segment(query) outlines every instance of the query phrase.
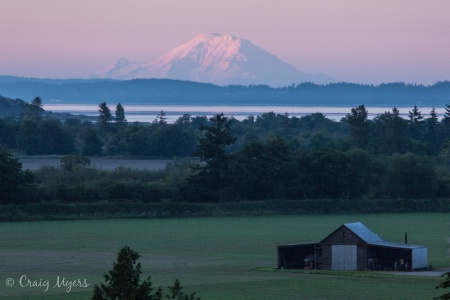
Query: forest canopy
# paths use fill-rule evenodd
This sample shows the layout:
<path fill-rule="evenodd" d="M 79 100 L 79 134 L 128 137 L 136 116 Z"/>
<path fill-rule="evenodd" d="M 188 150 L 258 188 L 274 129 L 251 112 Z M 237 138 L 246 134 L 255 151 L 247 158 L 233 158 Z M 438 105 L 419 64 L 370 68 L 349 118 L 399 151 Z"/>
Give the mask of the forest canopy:
<path fill-rule="evenodd" d="M 32 173 L 34 193 L 23 193 L 26 201 L 92 202 L 105 201 L 132 201 L 155 202 L 161 201 L 220 202 L 251 200 L 292 199 L 416 199 L 450 197 L 450 108 L 441 120 L 433 110 L 423 113 L 418 106 L 412 107 L 407 119 L 400 116 L 396 107 L 369 120 L 365 105 L 356 106 L 340 121 L 331 120 L 321 113 L 298 117 L 270 112 L 248 117 L 241 121 L 219 114 L 211 117 L 183 115 L 173 123 L 167 123 L 164 111 L 160 112 L 152 123 L 127 123 L 124 108 L 118 103 L 115 110 L 109 108 L 106 102 L 99 103 L 98 122 L 84 122 L 78 119 L 68 119 L 64 122 L 43 116 L 39 107 L 25 111 L 19 119 L 0 119 L 0 145 L 9 152 L 31 155 L 65 155 L 60 168 L 44 167 Z M 90 168 L 87 159 L 93 156 L 118 156 L 148 158 L 176 158 L 164 171 L 141 171 L 122 168 L 112 171 L 104 171 Z"/>

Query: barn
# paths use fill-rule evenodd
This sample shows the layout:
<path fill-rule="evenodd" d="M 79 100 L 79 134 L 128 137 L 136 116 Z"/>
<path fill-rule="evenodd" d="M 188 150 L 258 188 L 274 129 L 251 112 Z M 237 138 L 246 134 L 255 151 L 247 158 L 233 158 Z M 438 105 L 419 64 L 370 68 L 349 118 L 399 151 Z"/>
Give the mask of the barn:
<path fill-rule="evenodd" d="M 409 271 L 427 268 L 427 247 L 419 245 L 403 244 L 386 241 L 373 232 L 360 222 L 348 223 L 342 225 L 318 243 L 308 243 L 284 245 L 277 246 L 278 254 L 278 268 L 316 269 L 335 270 L 398 270 Z"/>

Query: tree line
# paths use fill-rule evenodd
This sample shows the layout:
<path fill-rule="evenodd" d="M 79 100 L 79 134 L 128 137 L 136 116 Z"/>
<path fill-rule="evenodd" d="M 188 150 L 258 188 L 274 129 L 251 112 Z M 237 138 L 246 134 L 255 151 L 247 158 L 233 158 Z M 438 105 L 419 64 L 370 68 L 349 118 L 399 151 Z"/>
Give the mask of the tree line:
<path fill-rule="evenodd" d="M 370 120 L 365 105 L 354 107 L 341 121 L 334 121 L 319 113 L 298 117 L 268 112 L 255 117 L 250 116 L 241 121 L 218 114 L 210 118 L 184 115 L 170 125 L 163 110 L 151 124 L 127 123 L 124 108 L 118 103 L 114 115 L 105 102 L 99 104 L 98 122 L 79 122 L 69 119 L 65 123 L 39 116 L 42 109 L 38 98 L 19 121 L 0 119 L 0 142 L 11 151 L 33 154 L 64 154 L 60 168 L 44 167 L 34 172 L 22 171 L 19 164 L 9 152 L 3 150 L 0 158 L 11 168 L 1 174 L 4 198 L 3 203 L 30 201 L 90 202 L 103 201 L 141 201 L 145 202 L 166 201 L 216 202 L 281 199 L 413 199 L 448 197 L 450 193 L 449 157 L 450 143 L 450 107 L 447 106 L 445 115 L 439 120 L 434 109 L 425 117 L 416 105 L 410 110 L 408 119 L 401 118 L 396 107 Z M 90 169 L 88 155 L 121 155 L 145 157 L 178 157 L 163 171 L 141 171 L 122 168 L 112 171 Z M 17 188 L 12 183 L 7 178 L 16 178 Z"/>
<path fill-rule="evenodd" d="M 322 85 L 307 82 L 281 87 L 271 87 L 267 85 L 235 85 L 221 86 L 204 83 L 165 79 L 144 79 L 122 80 L 98 79 L 44 79 L 0 76 L 0 90 L 3 96 L 15 97 L 23 99 L 32 99 L 37 94 L 46 99 L 62 99 L 68 103 L 95 104 L 105 100 L 116 103 L 127 99 L 129 104 L 187 105 L 210 105 L 213 98 L 215 105 L 241 105 L 245 103 L 255 105 L 308 105 L 333 106 L 340 105 L 353 106 L 363 103 L 369 106 L 389 106 L 393 103 L 404 106 L 413 103 L 422 103 L 427 106 L 436 105 L 443 105 L 450 101 L 450 82 L 446 81 L 427 86 L 397 82 L 374 85 L 339 82 Z"/>

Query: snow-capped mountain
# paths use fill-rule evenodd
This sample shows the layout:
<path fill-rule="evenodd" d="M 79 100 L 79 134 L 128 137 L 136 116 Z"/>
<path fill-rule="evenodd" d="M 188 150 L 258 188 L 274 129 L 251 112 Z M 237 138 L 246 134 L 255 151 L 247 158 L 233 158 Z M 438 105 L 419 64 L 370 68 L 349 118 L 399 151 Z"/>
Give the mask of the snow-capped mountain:
<path fill-rule="evenodd" d="M 141 69 L 141 67 L 139 63 L 129 61 L 128 59 L 122 57 L 113 63 L 112 65 L 101 70 L 100 71 L 90 75 L 89 77 L 94 78 L 103 78 L 124 79 L 130 79 L 129 74 L 137 71 Z"/>
<path fill-rule="evenodd" d="M 108 68 L 106 72 L 99 72 L 97 77 L 126 79 L 141 78 L 165 78 L 212 83 L 221 85 L 236 84 L 265 84 L 273 86 L 282 86 L 301 82 L 328 83 L 334 80 L 326 75 L 308 74 L 297 70 L 292 66 L 247 40 L 241 39 L 228 34 L 224 35 L 216 34 L 202 34 L 162 56 L 154 62 L 139 66 L 124 59 L 119 60 L 112 68 Z"/>

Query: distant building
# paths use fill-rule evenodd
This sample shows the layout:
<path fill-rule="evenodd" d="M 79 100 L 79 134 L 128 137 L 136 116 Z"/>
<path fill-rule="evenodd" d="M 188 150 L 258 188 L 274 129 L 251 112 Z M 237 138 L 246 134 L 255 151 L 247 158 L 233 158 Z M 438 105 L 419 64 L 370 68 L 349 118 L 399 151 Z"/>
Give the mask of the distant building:
<path fill-rule="evenodd" d="M 395 243 L 386 241 L 373 232 L 360 222 L 344 224 L 338 228 L 318 243 L 309 243 L 285 245 L 278 246 L 278 268 L 322 269 L 329 270 L 401 270 L 408 271 L 427 268 L 427 247 L 425 246 Z"/>

